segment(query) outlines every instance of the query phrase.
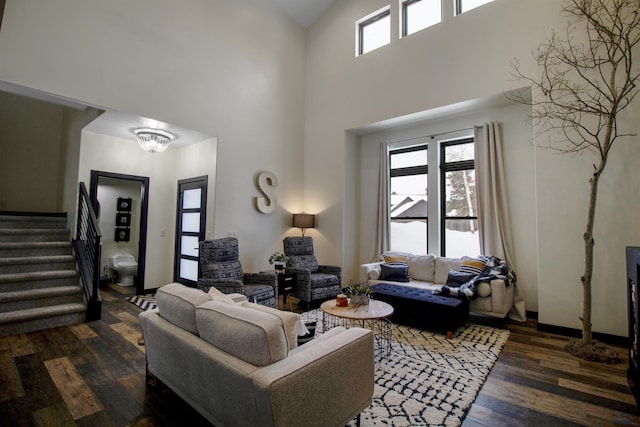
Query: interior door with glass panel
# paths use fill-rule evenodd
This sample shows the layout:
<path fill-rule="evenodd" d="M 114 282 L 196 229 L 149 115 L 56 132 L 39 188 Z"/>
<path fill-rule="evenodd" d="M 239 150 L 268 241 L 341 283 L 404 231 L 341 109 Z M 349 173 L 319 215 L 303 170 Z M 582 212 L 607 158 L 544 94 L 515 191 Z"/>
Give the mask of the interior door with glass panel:
<path fill-rule="evenodd" d="M 199 242 L 205 238 L 207 190 L 208 176 L 203 176 L 178 181 L 176 244 L 174 270 L 174 281 L 190 286 L 196 287 L 198 276 Z"/>

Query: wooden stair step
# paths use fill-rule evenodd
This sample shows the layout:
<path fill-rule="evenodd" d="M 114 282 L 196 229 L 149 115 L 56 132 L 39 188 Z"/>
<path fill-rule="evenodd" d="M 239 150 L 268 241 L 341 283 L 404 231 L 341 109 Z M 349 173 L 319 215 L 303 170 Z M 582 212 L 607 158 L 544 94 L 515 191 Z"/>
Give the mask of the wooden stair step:
<path fill-rule="evenodd" d="M 42 281 L 54 279 L 68 278 L 77 277 L 78 275 L 77 271 L 73 270 L 56 270 L 54 271 L 45 271 L 18 273 L 0 274 L 0 284 L 7 283 L 12 283 L 32 281 Z"/>
<path fill-rule="evenodd" d="M 0 313 L 0 336 L 5 336 L 53 328 L 54 327 L 83 323 L 86 318 L 86 305 L 82 303 L 70 303 L 51 306 Z"/>

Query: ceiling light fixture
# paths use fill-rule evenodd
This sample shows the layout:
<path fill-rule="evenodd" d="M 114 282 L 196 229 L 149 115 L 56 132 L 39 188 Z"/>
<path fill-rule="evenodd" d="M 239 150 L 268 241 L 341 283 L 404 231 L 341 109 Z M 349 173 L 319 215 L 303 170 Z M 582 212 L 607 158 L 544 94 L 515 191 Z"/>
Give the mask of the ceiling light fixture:
<path fill-rule="evenodd" d="M 171 142 L 175 137 L 173 134 L 159 129 L 147 128 L 139 128 L 134 130 L 135 135 L 137 136 L 137 140 L 140 146 L 145 150 L 153 153 L 157 152 L 161 152 L 167 149 Z"/>

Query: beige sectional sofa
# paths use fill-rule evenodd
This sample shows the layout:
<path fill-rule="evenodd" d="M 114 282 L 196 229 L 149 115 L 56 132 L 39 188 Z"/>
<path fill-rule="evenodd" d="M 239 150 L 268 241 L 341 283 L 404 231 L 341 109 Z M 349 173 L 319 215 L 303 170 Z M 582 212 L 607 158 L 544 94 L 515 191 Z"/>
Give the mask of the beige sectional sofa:
<path fill-rule="evenodd" d="M 409 282 L 389 280 L 381 277 L 383 261 L 379 262 L 362 264 L 360 268 L 360 281 L 367 281 L 371 284 L 382 283 L 389 283 L 404 286 L 432 290 L 441 289 L 447 282 L 450 270 L 459 271 L 461 263 L 461 258 L 449 258 L 432 255 L 424 255 L 402 254 L 408 266 Z M 489 282 L 482 282 L 477 285 L 477 297 L 471 300 L 469 308 L 471 313 L 490 317 L 505 318 L 513 306 L 513 284 L 508 285 L 503 279 L 494 279 Z M 381 256 L 382 261 L 386 255 L 388 259 L 397 258 L 397 253 L 388 253 Z"/>
<path fill-rule="evenodd" d="M 160 288 L 157 293 L 158 309 L 141 313 L 139 317 L 145 344 L 148 372 L 168 386 L 216 426 L 343 426 L 371 404 L 374 384 L 373 337 L 371 331 L 360 328 L 334 328 L 298 348 L 296 334 L 299 315 L 249 303 L 216 298 L 200 290 L 174 283 Z"/>

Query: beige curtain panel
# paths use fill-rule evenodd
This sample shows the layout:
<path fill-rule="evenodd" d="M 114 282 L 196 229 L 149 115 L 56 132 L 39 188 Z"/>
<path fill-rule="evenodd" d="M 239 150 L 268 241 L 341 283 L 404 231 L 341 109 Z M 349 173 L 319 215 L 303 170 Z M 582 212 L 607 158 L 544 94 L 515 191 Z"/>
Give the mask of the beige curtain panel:
<path fill-rule="evenodd" d="M 502 152 L 502 139 L 500 123 L 490 122 L 474 128 L 475 150 L 476 190 L 478 213 L 478 223 L 481 253 L 495 256 L 504 260 L 511 269 L 517 273 L 512 247 L 511 227 L 506 192 L 506 181 L 504 175 L 504 164 Z M 514 304 L 509 317 L 515 320 L 526 321 L 526 312 L 525 303 L 521 289 L 522 283 L 516 283 L 514 290 Z"/>

